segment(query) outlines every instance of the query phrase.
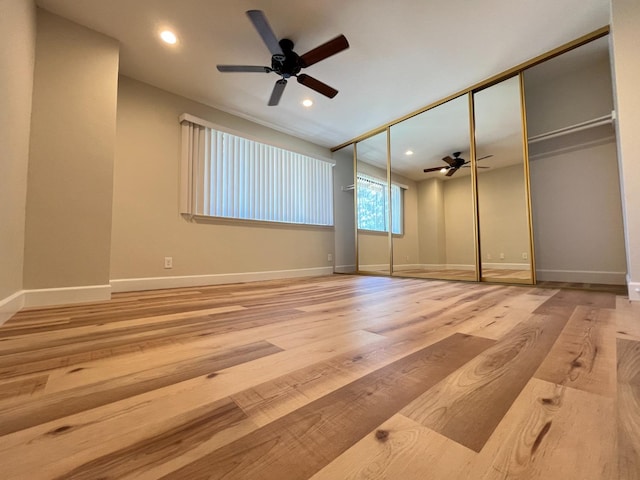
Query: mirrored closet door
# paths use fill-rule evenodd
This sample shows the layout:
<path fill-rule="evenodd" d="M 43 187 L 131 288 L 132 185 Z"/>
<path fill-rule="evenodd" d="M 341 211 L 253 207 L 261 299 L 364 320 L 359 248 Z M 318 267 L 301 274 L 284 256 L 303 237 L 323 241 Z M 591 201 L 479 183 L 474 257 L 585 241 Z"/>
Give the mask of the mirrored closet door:
<path fill-rule="evenodd" d="M 392 215 L 396 229 L 393 236 L 393 275 L 426 278 L 467 280 L 476 281 L 475 227 L 472 180 L 469 111 L 469 95 L 463 95 L 395 125 L 390 128 L 391 150 L 391 178 L 392 198 L 397 198 L 397 206 L 393 204 Z"/>
<path fill-rule="evenodd" d="M 383 131 L 353 144 L 356 163 L 355 238 L 357 271 L 398 276 L 490 282 L 535 284 L 538 279 L 551 282 L 625 285 L 625 254 L 615 136 L 611 71 L 607 33 L 594 32 L 593 41 L 568 43 L 564 53 L 551 52 L 548 61 L 531 60 L 533 66 L 505 73 L 503 80 L 491 79 L 481 86 L 471 87 L 462 95 L 397 121 Z"/>
<path fill-rule="evenodd" d="M 485 281 L 515 283 L 533 283 L 534 279 L 531 264 L 532 253 L 527 165 L 520 76 L 515 76 L 487 88 L 474 93 L 474 105 L 477 177 L 481 279 Z"/>

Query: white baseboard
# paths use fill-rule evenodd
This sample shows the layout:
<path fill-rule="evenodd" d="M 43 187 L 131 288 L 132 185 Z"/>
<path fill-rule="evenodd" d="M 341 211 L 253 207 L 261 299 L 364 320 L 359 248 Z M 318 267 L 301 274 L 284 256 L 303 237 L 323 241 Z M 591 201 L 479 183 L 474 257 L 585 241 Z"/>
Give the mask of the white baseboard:
<path fill-rule="evenodd" d="M 336 265 L 334 268 L 334 273 L 344 273 L 342 274 L 355 273 L 356 271 L 356 266 L 354 265 Z"/>
<path fill-rule="evenodd" d="M 625 272 L 588 271 L 566 270 L 557 270 L 537 269 L 536 274 L 537 280 L 548 281 L 570 282 L 575 283 L 589 283 L 613 285 L 623 285 L 627 283 Z"/>
<path fill-rule="evenodd" d="M 393 266 L 393 270 L 396 271 L 419 270 L 422 269 L 423 265 L 419 264 L 394 264 Z"/>
<path fill-rule="evenodd" d="M 485 268 L 499 269 L 508 270 L 530 270 L 530 263 L 488 263 L 482 262 L 482 267 Z"/>
<path fill-rule="evenodd" d="M 257 272 L 181 276 L 117 279 L 110 281 L 112 292 L 126 292 L 186 287 L 203 286 L 279 279 L 329 275 L 333 274 L 333 266 L 301 269 Z"/>
<path fill-rule="evenodd" d="M 110 300 L 111 296 L 111 285 L 98 285 L 94 286 L 68 287 L 41 289 L 21 290 L 0 301 L 0 326 L 22 309 L 28 307 L 43 307 L 59 305 L 103 301 Z"/>
<path fill-rule="evenodd" d="M 364 265 L 360 264 L 359 266 L 359 270 L 362 271 L 383 271 L 388 273 L 389 269 L 389 264 L 387 263 L 385 264 L 370 264 Z"/>
<path fill-rule="evenodd" d="M 631 301 L 640 301 L 640 282 L 635 282 L 631 281 L 629 277 L 627 275 L 628 294 Z"/>
<path fill-rule="evenodd" d="M 111 285 L 92 285 L 90 286 L 66 287 L 57 288 L 39 289 L 24 290 L 24 307 L 34 307 L 93 302 L 111 300 Z"/>
<path fill-rule="evenodd" d="M 425 265 L 426 268 L 437 268 L 445 270 L 475 270 L 475 265 L 471 264 L 445 264 L 441 265 Z"/>
<path fill-rule="evenodd" d="M 24 307 L 24 291 L 21 290 L 9 296 L 4 299 L 0 300 L 0 325 L 4 324 L 8 320 L 15 314 Z"/>

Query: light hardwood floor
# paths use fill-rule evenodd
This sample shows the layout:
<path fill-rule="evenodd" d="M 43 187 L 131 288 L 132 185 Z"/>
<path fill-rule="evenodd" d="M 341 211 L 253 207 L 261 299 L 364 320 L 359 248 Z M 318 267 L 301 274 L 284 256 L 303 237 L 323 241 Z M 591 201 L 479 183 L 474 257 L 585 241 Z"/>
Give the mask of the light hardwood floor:
<path fill-rule="evenodd" d="M 521 479 L 604 480 L 640 478 L 640 305 L 612 293 L 447 282 L 416 279 L 338 275 L 328 277 L 122 294 L 116 294 L 111 302 L 22 311 L 0 328 L 0 479 L 246 479 L 250 480 L 435 479 Z"/>

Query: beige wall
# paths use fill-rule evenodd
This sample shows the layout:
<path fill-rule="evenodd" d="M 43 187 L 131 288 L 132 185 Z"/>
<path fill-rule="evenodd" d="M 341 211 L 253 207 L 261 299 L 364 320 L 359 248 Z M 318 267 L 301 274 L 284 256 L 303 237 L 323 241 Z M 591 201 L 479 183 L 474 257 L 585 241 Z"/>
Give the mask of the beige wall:
<path fill-rule="evenodd" d="M 24 277 L 24 287 L 30 289 L 108 284 L 111 218 L 113 158 L 114 149 L 117 79 L 119 47 L 117 41 L 39 9 L 28 181 Z"/>
<path fill-rule="evenodd" d="M 294 150 L 330 158 L 330 152 L 326 149 L 267 128 L 125 77 L 119 77 L 117 128 L 113 197 L 113 218 L 111 260 L 111 279 L 123 279 L 285 270 L 332 266 L 326 256 L 334 250 L 333 228 L 270 225 L 224 220 L 205 223 L 190 223 L 179 214 L 179 166 L 181 150 L 181 131 L 178 118 L 181 113 L 189 113 L 209 121 Z M 173 257 L 173 269 L 164 269 L 164 256 Z"/>
<path fill-rule="evenodd" d="M 612 140 L 602 145 L 587 147 L 561 154 L 541 157 L 531 161 L 531 181 L 536 254 L 536 268 L 541 271 L 538 275 L 541 280 L 580 281 L 580 274 L 583 281 L 597 283 L 624 283 L 625 258 L 616 151 L 616 143 Z"/>
<path fill-rule="evenodd" d="M 23 285 L 23 268 L 25 213 L 30 124 L 36 33 L 36 9 L 30 0 L 1 0 L 0 5 L 0 31 L 3 32 L 4 40 L 0 46 L 0 128 L 0 301 L 21 290 Z"/>
<path fill-rule="evenodd" d="M 419 263 L 419 247 L 418 224 L 418 194 L 417 183 L 405 177 L 392 174 L 392 180 L 409 187 L 403 193 L 403 215 L 404 219 L 403 228 L 404 230 L 403 235 L 394 235 L 392 240 L 393 244 L 393 266 L 412 265 Z"/>
<path fill-rule="evenodd" d="M 530 253 L 528 221 L 524 181 L 524 166 L 519 164 L 508 167 L 481 171 L 478 177 L 478 193 L 481 258 L 482 264 L 521 264 L 529 262 L 522 258 L 522 253 Z M 500 254 L 504 254 L 504 258 L 500 259 Z"/>
<path fill-rule="evenodd" d="M 470 176 L 463 176 L 443 182 L 444 188 L 444 202 L 446 261 L 447 265 L 456 265 L 475 266 L 475 247 L 474 218 L 472 187 Z"/>
<path fill-rule="evenodd" d="M 637 32 L 640 24 L 640 3 L 636 0 L 612 0 L 612 52 L 614 63 L 615 92 L 616 108 L 618 119 L 618 151 L 624 210 L 624 218 L 629 289 L 630 298 L 640 301 L 640 207 L 640 136 L 640 90 L 637 85 L 640 74 L 640 62 L 638 62 L 638 53 L 640 49 L 640 37 Z"/>
<path fill-rule="evenodd" d="M 531 72 L 525 71 L 525 86 L 528 136 L 533 136 L 569 126 L 602 116 L 610 114 L 613 109 L 611 70 L 610 62 L 607 55 L 600 54 L 590 63 L 584 64 L 579 68 L 563 73 L 554 75 L 550 69 L 552 65 L 541 64 L 533 68 Z M 539 76 L 544 76 L 544 82 L 540 81 L 533 83 L 528 80 L 532 72 L 537 71 Z M 563 55 L 547 61 L 551 64 L 563 61 Z M 596 41 L 606 43 L 608 38 L 603 38 Z M 578 51 L 566 54 L 572 55 Z"/>
<path fill-rule="evenodd" d="M 444 201 L 444 188 L 443 181 L 437 178 L 433 178 L 418 183 L 418 218 L 419 252 L 420 264 L 439 265 L 446 263 L 446 244 L 445 221 L 443 205 Z"/>

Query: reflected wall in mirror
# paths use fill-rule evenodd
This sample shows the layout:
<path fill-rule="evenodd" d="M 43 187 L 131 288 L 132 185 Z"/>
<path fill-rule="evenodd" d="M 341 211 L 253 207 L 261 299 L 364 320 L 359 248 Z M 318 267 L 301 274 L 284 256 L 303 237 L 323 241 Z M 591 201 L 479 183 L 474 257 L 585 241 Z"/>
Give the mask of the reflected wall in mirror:
<path fill-rule="evenodd" d="M 333 153 L 333 158 L 336 162 L 333 170 L 334 180 L 334 222 L 335 242 L 334 273 L 356 273 L 355 209 L 354 166 L 354 146 L 350 145 Z"/>
<path fill-rule="evenodd" d="M 387 178 L 387 130 L 366 139 L 356 144 L 357 166 L 357 178 L 356 187 L 358 231 L 357 235 L 358 271 L 363 272 L 390 275 L 389 223 L 390 219 L 389 198 L 389 182 Z"/>
<path fill-rule="evenodd" d="M 399 276 L 476 281 L 476 262 L 474 212 L 470 152 L 469 97 L 463 95 L 393 126 L 390 131 L 392 184 L 406 185 L 401 190 L 404 202 L 402 233 L 393 236 L 393 274 Z"/>
<path fill-rule="evenodd" d="M 527 183 L 523 143 L 524 139 L 520 84 L 520 78 L 516 76 L 480 91 L 474 94 L 476 155 L 479 160 L 477 173 L 481 266 L 482 280 L 495 282 L 532 283 L 534 279 L 530 260 L 532 256 Z"/>

